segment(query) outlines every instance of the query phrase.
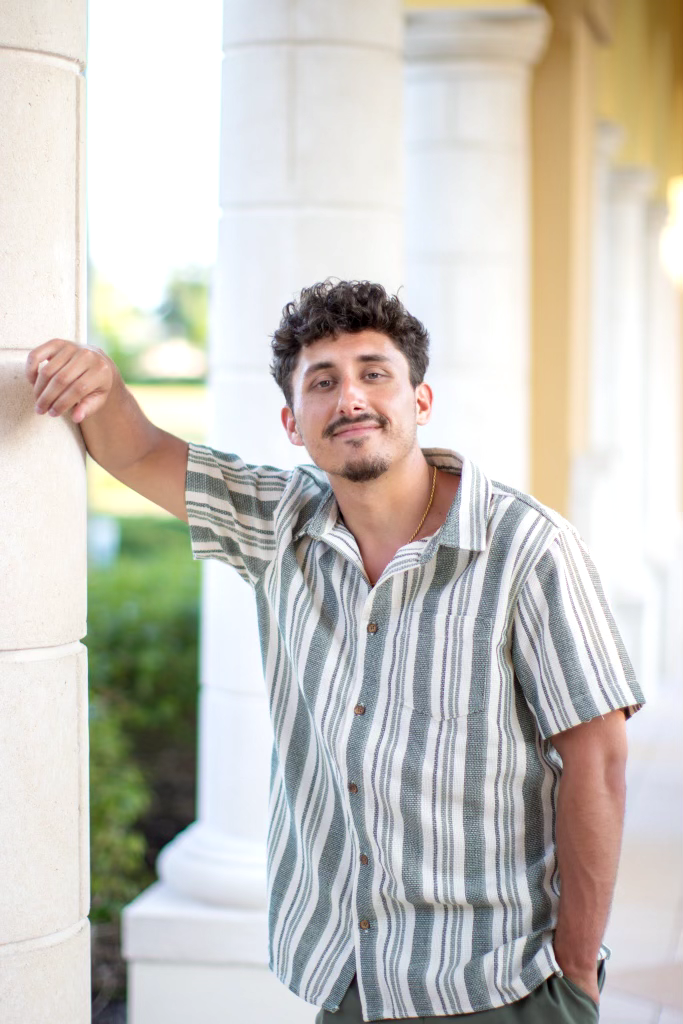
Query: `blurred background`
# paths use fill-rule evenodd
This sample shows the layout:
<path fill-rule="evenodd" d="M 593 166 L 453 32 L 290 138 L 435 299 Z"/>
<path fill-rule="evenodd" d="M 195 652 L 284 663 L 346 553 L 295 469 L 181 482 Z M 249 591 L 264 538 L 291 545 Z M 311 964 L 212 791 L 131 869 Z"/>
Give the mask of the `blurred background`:
<path fill-rule="evenodd" d="M 110 353 L 153 422 L 189 440 L 206 441 L 256 462 L 294 464 L 278 423 L 279 396 L 267 373 L 268 341 L 283 305 L 303 286 L 328 275 L 382 280 L 431 331 L 435 414 L 422 443 L 464 451 L 490 475 L 529 492 L 576 523 L 593 554 L 652 710 L 630 722 L 632 754 L 627 840 L 613 919 L 613 993 L 600 1019 L 668 1024 L 681 1020 L 680 756 L 677 735 L 681 717 L 683 578 L 683 8 L 679 0 L 607 0 L 489 3 L 301 0 L 297 3 L 203 0 L 191 7 L 150 0 L 89 3 L 87 67 L 88 341 Z M 230 768 L 197 720 L 201 577 L 183 526 L 88 462 L 89 597 L 93 968 L 93 1020 L 122 1021 L 127 994 L 119 924 L 123 907 L 154 882 L 157 854 L 198 816 L 196 789 L 204 787 L 202 819 L 212 821 L 210 790 Z M 244 602 L 246 591 L 229 591 L 209 570 L 204 580 L 202 683 L 206 691 L 219 664 L 220 609 Z M 144 966 L 154 954 L 137 951 L 132 914 L 127 958 Z M 133 1020 L 146 1024 L 152 982 Z"/>

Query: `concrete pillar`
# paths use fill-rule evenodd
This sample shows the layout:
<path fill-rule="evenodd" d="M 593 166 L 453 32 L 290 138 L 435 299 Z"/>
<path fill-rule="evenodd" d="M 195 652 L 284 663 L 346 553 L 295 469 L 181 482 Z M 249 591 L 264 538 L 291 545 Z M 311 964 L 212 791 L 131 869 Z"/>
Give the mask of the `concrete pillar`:
<path fill-rule="evenodd" d="M 67 420 L 37 417 L 24 369 L 28 350 L 56 335 L 85 343 L 84 70 L 86 43 L 86 0 L 6 0 L 0 7 L 0 239 L 0 277 L 4 283 L 0 332 L 0 651 L 0 1013 L 4 1024 L 84 1024 L 90 1020 L 89 893 L 87 691 L 85 649 L 78 641 L 85 634 L 86 562 L 86 497 L 83 448 L 79 433 Z"/>
<path fill-rule="evenodd" d="M 571 467 L 569 518 L 580 531 L 599 567 L 606 587 L 610 591 L 617 570 L 613 545 L 613 482 L 619 441 L 615 429 L 616 392 L 614 371 L 616 338 L 612 329 L 613 247 L 613 216 L 612 191 L 615 157 L 623 140 L 623 131 L 615 123 L 604 121 L 597 125 L 595 134 L 592 223 L 590 342 L 588 362 L 586 448 L 574 456 Z"/>
<path fill-rule="evenodd" d="M 613 170 L 611 188 L 611 259 L 610 316 L 613 360 L 611 369 L 613 394 L 612 444 L 613 453 L 606 490 L 610 496 L 609 560 L 613 579 L 612 594 L 615 614 L 638 677 L 647 696 L 654 696 L 658 679 L 658 651 L 661 641 L 657 590 L 646 550 L 646 461 L 649 297 L 648 208 L 654 184 L 654 172 L 642 167 L 621 167 Z M 619 501 L 619 514 L 615 514 L 614 501 Z"/>
<path fill-rule="evenodd" d="M 666 202 L 654 200 L 648 209 L 646 226 L 647 296 L 645 403 L 645 460 L 644 475 L 645 503 L 645 546 L 646 558 L 655 578 L 660 639 L 658 644 L 656 674 L 662 686 L 675 685 L 680 688 L 683 678 L 683 646 L 680 627 L 683 617 L 683 511 L 681 507 L 683 455 L 683 412 L 681 400 L 682 361 L 681 346 L 682 331 L 680 294 L 663 268 L 660 253 L 660 239 L 667 215 Z"/>
<path fill-rule="evenodd" d="M 432 333 L 430 380 L 436 397 L 432 421 L 422 432 L 424 443 L 455 447 L 479 462 L 487 473 L 525 489 L 529 489 L 530 237 L 529 173 L 530 169 L 529 90 L 531 67 L 540 56 L 549 32 L 549 15 L 539 6 L 498 9 L 444 9 L 412 11 L 407 15 L 405 88 L 406 106 L 406 303 Z"/>
<path fill-rule="evenodd" d="M 305 452 L 291 447 L 280 424 L 281 395 L 269 376 L 269 338 L 279 321 L 282 306 L 304 286 L 329 276 L 378 280 L 394 291 L 402 281 L 401 7 L 398 0 L 339 0 L 332 5 L 313 0 L 271 0 L 257 5 L 232 0 L 225 5 L 220 221 L 211 342 L 212 445 L 252 461 L 287 466 L 306 460 Z M 283 987 L 267 969 L 266 836 L 271 734 L 252 596 L 235 572 L 215 563 L 206 565 L 203 600 L 198 820 L 160 855 L 160 882 L 131 905 L 124 915 L 124 949 L 129 962 L 129 1024 L 179 1024 L 191 1018 L 210 1024 L 226 1021 L 227 1005 L 234 1020 L 294 1022 L 312 1021 L 316 1011 Z"/>

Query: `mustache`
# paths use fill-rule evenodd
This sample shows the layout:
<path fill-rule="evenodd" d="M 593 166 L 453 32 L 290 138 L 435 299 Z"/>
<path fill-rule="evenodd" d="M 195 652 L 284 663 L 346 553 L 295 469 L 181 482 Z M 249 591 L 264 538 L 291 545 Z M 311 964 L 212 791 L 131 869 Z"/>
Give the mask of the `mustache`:
<path fill-rule="evenodd" d="M 369 415 L 369 414 L 352 420 L 347 417 L 341 417 L 326 428 L 323 433 L 324 438 L 330 437 L 335 433 L 345 427 L 351 427 L 368 422 L 375 423 L 382 428 L 388 425 L 388 419 L 381 414 L 374 416 Z"/>

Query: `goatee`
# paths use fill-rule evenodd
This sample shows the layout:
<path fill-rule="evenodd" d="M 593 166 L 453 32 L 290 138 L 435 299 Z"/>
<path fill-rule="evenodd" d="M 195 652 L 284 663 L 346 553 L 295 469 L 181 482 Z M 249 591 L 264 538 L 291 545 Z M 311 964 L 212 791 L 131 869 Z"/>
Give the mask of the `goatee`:
<path fill-rule="evenodd" d="M 341 470 L 339 475 L 352 482 L 365 482 L 376 479 L 386 472 L 390 467 L 390 460 L 385 457 L 379 456 L 375 456 L 357 461 L 347 463 Z"/>

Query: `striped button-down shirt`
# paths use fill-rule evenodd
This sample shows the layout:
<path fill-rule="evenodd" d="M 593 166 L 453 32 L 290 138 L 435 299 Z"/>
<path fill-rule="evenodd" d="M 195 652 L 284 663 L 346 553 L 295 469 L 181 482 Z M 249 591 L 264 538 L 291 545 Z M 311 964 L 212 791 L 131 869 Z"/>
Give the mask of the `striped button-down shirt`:
<path fill-rule="evenodd" d="M 312 465 L 288 471 L 244 464 L 238 457 L 191 444 L 185 489 L 194 557 L 220 559 L 234 567 L 255 591 L 265 677 L 274 732 L 267 859 L 270 966 L 282 982 L 305 1000 L 335 1011 L 356 971 L 365 1020 L 461 1014 L 514 1003 L 559 970 L 552 946 L 560 891 L 555 839 L 558 789 L 563 766 L 551 736 L 615 709 L 635 710 L 644 702 L 591 559 L 572 525 L 527 495 L 488 479 L 472 462 L 449 450 L 424 450 L 427 462 L 461 477 L 447 520 L 433 536 L 401 546 L 372 587 L 354 537 L 346 528 L 325 474 Z"/>

